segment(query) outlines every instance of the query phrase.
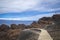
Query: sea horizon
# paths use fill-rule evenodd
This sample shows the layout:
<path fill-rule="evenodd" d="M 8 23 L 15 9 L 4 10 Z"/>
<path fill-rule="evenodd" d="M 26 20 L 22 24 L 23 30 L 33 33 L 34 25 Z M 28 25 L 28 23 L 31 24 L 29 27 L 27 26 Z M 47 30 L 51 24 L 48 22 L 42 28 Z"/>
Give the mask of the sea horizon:
<path fill-rule="evenodd" d="M 27 21 L 19 20 L 0 20 L 0 25 L 4 24 L 9 25 L 14 24 L 18 24 L 16 25 L 21 24 L 29 25 L 34 21 L 29 21 L 31 20 Z"/>

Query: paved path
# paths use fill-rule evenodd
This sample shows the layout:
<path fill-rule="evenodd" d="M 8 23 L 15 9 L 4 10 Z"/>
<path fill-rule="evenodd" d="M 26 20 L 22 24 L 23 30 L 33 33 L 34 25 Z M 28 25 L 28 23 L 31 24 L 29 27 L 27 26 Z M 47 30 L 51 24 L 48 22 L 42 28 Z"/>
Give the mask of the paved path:
<path fill-rule="evenodd" d="M 43 29 L 41 29 L 41 32 L 39 37 L 38 40 L 53 40 L 47 31 Z"/>

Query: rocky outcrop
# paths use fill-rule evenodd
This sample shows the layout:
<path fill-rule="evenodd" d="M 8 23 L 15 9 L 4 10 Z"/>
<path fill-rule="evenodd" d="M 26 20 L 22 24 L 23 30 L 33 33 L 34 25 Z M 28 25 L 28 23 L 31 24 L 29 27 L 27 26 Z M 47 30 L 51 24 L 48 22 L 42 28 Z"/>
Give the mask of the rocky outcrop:
<path fill-rule="evenodd" d="M 37 21 L 33 21 L 31 25 L 20 24 L 16 25 L 17 24 L 11 24 L 10 28 L 8 25 L 4 24 L 0 25 L 0 40 L 37 40 L 37 39 L 39 35 L 40 34 L 36 34 L 36 32 L 40 31 L 35 29 L 32 30 L 31 28 L 41 28 L 47 30 L 51 36 L 54 40 L 60 40 L 59 36 L 60 38 L 60 14 L 56 14 L 51 17 L 44 17 L 40 19 Z M 26 29 L 27 29 L 27 30 L 26 31 Z M 37 37 L 37 35 L 38 35 L 38 36 Z"/>
<path fill-rule="evenodd" d="M 25 30 L 26 25 L 22 24 L 18 24 L 18 28 L 23 30 L 24 28 Z"/>
<path fill-rule="evenodd" d="M 20 29 L 15 29 L 13 30 L 11 29 L 7 31 L 7 35 L 6 35 L 8 40 L 18 40 L 19 36 L 19 35 L 21 31 Z"/>
<path fill-rule="evenodd" d="M 40 28 L 40 24 L 39 24 L 35 21 L 33 21 L 31 25 L 33 28 Z"/>
<path fill-rule="evenodd" d="M 18 26 L 15 24 L 11 24 L 10 28 L 11 26 L 11 29 L 17 29 Z"/>
<path fill-rule="evenodd" d="M 19 38 L 21 38 L 18 40 L 38 40 L 39 35 L 41 31 L 42 30 L 38 31 L 37 30 L 39 29 L 34 30 L 36 29 L 27 29 L 23 30 L 20 34 Z"/>
<path fill-rule="evenodd" d="M 3 24 L 1 25 L 0 26 L 0 31 L 8 31 L 10 29 L 8 25 L 4 24 Z"/>
<path fill-rule="evenodd" d="M 52 23 L 54 23 L 52 19 L 52 17 L 44 17 L 38 20 L 38 24 L 40 24 L 41 28 L 45 28 L 46 30 L 47 26 L 54 24 Z"/>
<path fill-rule="evenodd" d="M 41 23 L 49 24 L 50 21 L 52 21 L 52 18 L 50 17 L 44 17 L 38 20 L 39 25 Z"/>
<path fill-rule="evenodd" d="M 54 40 L 60 40 L 59 36 L 60 38 L 60 14 L 56 14 L 52 16 L 52 17 L 54 24 L 55 25 L 50 25 L 50 27 L 51 31 L 48 31 L 49 33 L 53 39 Z"/>
<path fill-rule="evenodd" d="M 52 18 L 54 21 L 60 21 L 60 14 L 55 14 L 57 15 L 53 15 Z"/>

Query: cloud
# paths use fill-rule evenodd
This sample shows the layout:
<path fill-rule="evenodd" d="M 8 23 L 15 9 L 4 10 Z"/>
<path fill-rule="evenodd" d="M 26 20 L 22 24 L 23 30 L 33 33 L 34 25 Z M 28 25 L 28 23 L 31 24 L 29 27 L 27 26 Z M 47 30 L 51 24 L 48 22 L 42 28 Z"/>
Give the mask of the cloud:
<path fill-rule="evenodd" d="M 43 14 L 32 16 L 28 17 L 24 17 L 16 18 L 0 18 L 0 20 L 16 20 L 27 21 L 35 21 L 39 19 L 39 18 L 46 17 L 50 17 L 54 14 L 56 13 L 50 13 L 52 14 L 48 13 L 50 14 Z"/>
<path fill-rule="evenodd" d="M 38 0 L 0 0 L 0 5 L 1 5 L 0 9 L 0 13 L 3 12 L 17 12 L 26 11 L 26 10 L 34 8 L 37 4 L 38 2 Z"/>
<path fill-rule="evenodd" d="M 39 5 L 35 8 L 32 10 L 44 11 L 42 12 L 46 12 L 50 11 L 48 12 L 60 10 L 60 0 L 42 0 L 40 4 L 39 2 Z"/>
<path fill-rule="evenodd" d="M 0 0 L 0 13 L 11 12 L 21 12 L 29 10 L 30 12 L 30 10 L 43 11 L 43 12 L 46 11 L 53 11 L 60 10 L 60 5 L 59 7 L 60 3 L 60 0 Z"/>
<path fill-rule="evenodd" d="M 58 14 L 58 11 L 60 15 L 60 0 L 0 0 L 0 19 L 3 20 L 37 20 L 42 17 L 45 16 L 51 16 L 56 13 L 54 12 L 57 12 Z M 9 14 L 4 14 L 4 15 L 1 13 L 7 13 Z M 18 12 L 19 14 L 18 16 L 17 14 Z M 35 12 L 30 12 L 33 11 Z M 15 12 L 16 14 L 14 14 Z M 37 11 L 38 11 L 38 12 L 37 13 Z M 42 14 L 42 12 L 43 12 L 43 13 Z M 49 12 L 51 13 L 48 13 Z M 1 16 L 1 14 L 2 14 L 2 15 Z"/>

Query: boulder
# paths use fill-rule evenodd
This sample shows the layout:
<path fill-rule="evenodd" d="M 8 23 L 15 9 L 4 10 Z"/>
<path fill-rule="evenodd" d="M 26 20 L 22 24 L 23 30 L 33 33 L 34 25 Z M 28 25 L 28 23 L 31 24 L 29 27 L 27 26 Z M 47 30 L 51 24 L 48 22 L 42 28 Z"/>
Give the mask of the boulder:
<path fill-rule="evenodd" d="M 4 24 L 3 24 L 1 25 L 0 26 L 0 31 L 8 31 L 10 29 L 8 25 Z"/>

